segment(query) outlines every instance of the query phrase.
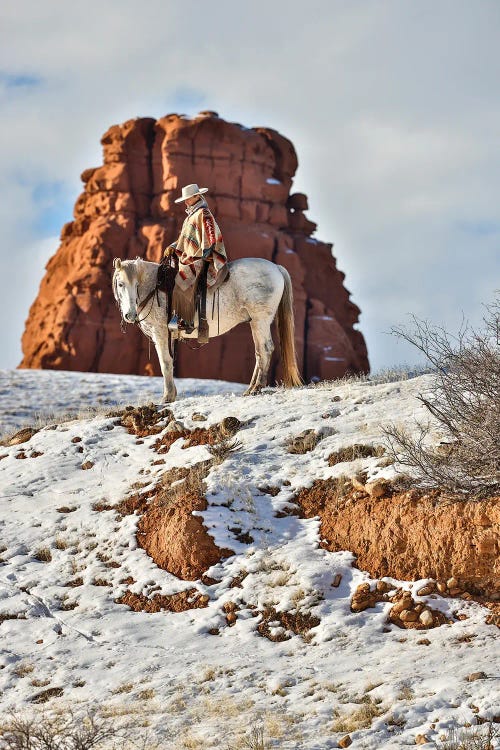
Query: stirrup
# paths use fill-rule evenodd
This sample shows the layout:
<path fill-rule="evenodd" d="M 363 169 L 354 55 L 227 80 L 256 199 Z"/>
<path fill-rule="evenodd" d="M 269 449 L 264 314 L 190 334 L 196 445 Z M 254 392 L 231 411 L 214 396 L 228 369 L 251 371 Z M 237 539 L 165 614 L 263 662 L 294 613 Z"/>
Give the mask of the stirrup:
<path fill-rule="evenodd" d="M 168 324 L 168 329 L 173 339 L 174 338 L 178 338 L 179 336 L 179 320 L 178 315 L 174 314 Z"/>

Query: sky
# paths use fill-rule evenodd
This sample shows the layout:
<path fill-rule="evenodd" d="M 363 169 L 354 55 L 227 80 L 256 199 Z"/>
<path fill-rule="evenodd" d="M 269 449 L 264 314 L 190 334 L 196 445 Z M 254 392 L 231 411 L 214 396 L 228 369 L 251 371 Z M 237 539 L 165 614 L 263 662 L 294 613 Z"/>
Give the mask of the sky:
<path fill-rule="evenodd" d="M 390 334 L 391 326 L 407 323 L 411 314 L 455 331 L 464 317 L 479 326 L 485 304 L 500 287 L 500 2 L 496 0 L 381 0 L 255 0 L 251 3 L 217 0 L 210 3 L 169 0 L 87 0 L 82 4 L 57 0 L 3 0 L 0 9 L 0 297 L 5 314 L 0 333 L 0 368 L 15 368 L 21 359 L 20 340 L 29 308 L 36 295 L 48 259 L 57 251 L 60 228 L 72 218 L 72 208 L 82 188 L 79 175 L 86 168 L 102 164 L 100 138 L 110 125 L 138 116 L 159 117 L 171 112 L 193 115 L 204 109 L 216 110 L 222 118 L 249 126 L 271 126 L 292 140 L 300 161 L 293 188 L 309 196 L 309 218 L 318 224 L 316 238 L 334 243 L 334 253 L 354 302 L 362 309 L 359 327 L 365 336 L 373 370 L 422 361 L 417 352 Z"/>

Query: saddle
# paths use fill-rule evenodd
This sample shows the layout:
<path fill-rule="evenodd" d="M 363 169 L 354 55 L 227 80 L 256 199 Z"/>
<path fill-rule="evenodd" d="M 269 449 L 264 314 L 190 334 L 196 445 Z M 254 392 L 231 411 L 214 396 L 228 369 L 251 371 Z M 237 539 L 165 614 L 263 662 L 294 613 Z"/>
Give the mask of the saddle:
<path fill-rule="evenodd" d="M 176 339 L 183 339 L 182 333 L 190 334 L 194 331 L 196 313 L 198 313 L 198 333 L 197 340 L 199 344 L 209 343 L 209 328 L 206 313 L 207 279 L 209 261 L 206 259 L 195 283 L 188 289 L 184 291 L 175 283 L 178 267 L 178 260 L 174 255 L 162 260 L 158 269 L 157 288 L 167 293 L 167 313 L 169 336 Z M 229 269 L 225 265 L 220 271 L 215 283 L 211 288 L 215 293 L 219 288 L 229 277 Z"/>

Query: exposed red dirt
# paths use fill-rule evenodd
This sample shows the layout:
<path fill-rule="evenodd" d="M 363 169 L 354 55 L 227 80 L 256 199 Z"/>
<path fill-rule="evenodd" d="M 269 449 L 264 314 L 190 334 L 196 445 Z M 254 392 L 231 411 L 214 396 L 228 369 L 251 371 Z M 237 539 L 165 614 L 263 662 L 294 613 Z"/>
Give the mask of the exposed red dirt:
<path fill-rule="evenodd" d="M 300 635 L 306 640 L 308 639 L 310 630 L 320 624 L 320 619 L 309 613 L 278 611 L 273 606 L 267 606 L 261 613 L 262 618 L 256 629 L 259 634 L 274 642 L 281 642 L 291 639 L 291 634 Z M 284 632 L 273 632 L 271 629 L 273 623 L 277 623 L 283 628 Z"/>
<path fill-rule="evenodd" d="M 124 595 L 114 601 L 119 604 L 125 604 L 136 612 L 142 611 L 149 613 L 156 613 L 162 611 L 167 611 L 177 613 L 193 609 L 204 608 L 208 605 L 209 597 L 200 593 L 197 589 L 192 588 L 188 590 L 183 591 L 170 595 L 162 595 L 156 594 L 150 598 L 141 594 L 137 594 L 127 590 Z"/>
<path fill-rule="evenodd" d="M 429 577 L 443 582 L 453 577 L 457 580 L 457 586 L 448 591 L 444 584 L 444 594 L 459 595 L 465 591 L 496 601 L 499 596 L 500 567 L 499 548 L 500 513 L 500 498 L 496 497 L 479 502 L 443 502 L 438 493 L 395 492 L 389 496 L 374 499 L 360 492 L 340 490 L 337 479 L 317 480 L 311 488 L 302 490 L 295 499 L 305 517 L 320 516 L 322 546 L 330 551 L 349 550 L 356 554 L 358 567 L 369 572 L 375 578 L 389 576 L 403 580 L 416 580 Z"/>
<path fill-rule="evenodd" d="M 186 486 L 186 491 L 177 491 L 172 495 L 160 493 L 154 501 L 147 507 L 138 524 L 137 539 L 139 544 L 160 568 L 164 569 L 184 580 L 198 580 L 208 568 L 217 563 L 223 558 L 234 554 L 232 550 L 219 548 L 204 526 L 201 518 L 192 514 L 196 511 L 204 511 L 207 507 L 207 501 L 202 495 Z"/>

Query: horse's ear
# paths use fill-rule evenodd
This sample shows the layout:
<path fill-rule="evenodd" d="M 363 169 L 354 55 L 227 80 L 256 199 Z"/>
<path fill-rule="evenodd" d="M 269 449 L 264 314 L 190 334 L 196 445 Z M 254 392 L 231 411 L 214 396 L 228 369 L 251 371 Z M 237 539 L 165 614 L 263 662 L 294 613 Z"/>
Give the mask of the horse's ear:
<path fill-rule="evenodd" d="M 118 258 L 114 258 L 113 262 L 113 266 L 115 270 L 120 270 L 121 268 L 122 262 L 121 264 L 121 259 L 117 257 Z"/>

